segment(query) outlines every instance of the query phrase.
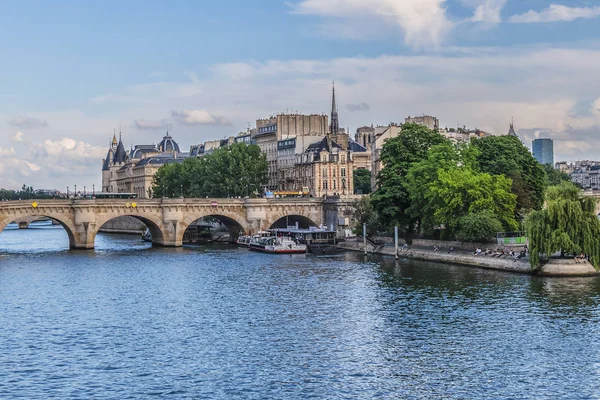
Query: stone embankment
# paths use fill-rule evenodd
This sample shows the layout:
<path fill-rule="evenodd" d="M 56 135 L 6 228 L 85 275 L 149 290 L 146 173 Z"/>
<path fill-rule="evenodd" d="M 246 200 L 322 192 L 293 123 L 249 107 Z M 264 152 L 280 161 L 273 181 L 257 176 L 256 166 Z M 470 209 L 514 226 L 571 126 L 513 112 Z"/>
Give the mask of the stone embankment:
<path fill-rule="evenodd" d="M 571 259 L 550 259 L 540 270 L 532 271 L 528 260 L 509 257 L 486 256 L 482 254 L 475 256 L 472 252 L 458 251 L 449 252 L 446 247 L 434 252 L 433 247 L 411 247 L 405 250 L 399 248 L 398 257 L 453 264 L 527 274 L 534 274 L 548 276 L 593 276 L 600 275 L 589 262 L 585 261 L 576 262 Z M 367 244 L 367 253 L 394 256 L 394 246 L 375 246 Z M 338 243 L 338 247 L 347 250 L 364 252 L 363 242 L 351 241 Z"/>

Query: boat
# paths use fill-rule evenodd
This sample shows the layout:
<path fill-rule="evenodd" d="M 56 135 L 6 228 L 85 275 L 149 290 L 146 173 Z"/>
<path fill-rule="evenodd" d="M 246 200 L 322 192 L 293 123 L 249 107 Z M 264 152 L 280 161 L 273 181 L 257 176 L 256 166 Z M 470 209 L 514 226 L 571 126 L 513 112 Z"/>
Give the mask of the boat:
<path fill-rule="evenodd" d="M 308 252 L 316 254 L 335 254 L 345 251 L 336 246 L 337 238 L 337 232 L 334 230 L 312 227 L 308 229 L 302 229 L 291 227 L 280 229 L 274 230 L 275 234 L 280 235 L 288 236 L 294 240 L 301 244 L 305 244 Z"/>
<path fill-rule="evenodd" d="M 244 247 L 249 247 L 251 242 L 255 239 L 257 240 L 264 237 L 268 237 L 272 236 L 272 233 L 268 231 L 260 231 L 255 235 L 245 235 L 239 236 L 237 241 L 236 242 L 237 245 Z"/>
<path fill-rule="evenodd" d="M 299 254 L 306 253 L 307 247 L 305 244 L 301 244 L 294 240 L 288 237 L 283 237 L 269 236 L 271 237 L 253 238 L 248 248 L 252 251 L 256 251 L 273 254 Z"/>

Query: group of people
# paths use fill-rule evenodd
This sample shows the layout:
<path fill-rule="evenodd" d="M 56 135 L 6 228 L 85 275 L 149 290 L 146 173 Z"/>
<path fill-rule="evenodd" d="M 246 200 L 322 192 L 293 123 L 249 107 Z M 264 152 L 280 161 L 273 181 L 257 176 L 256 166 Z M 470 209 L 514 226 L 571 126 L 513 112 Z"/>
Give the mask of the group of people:
<path fill-rule="evenodd" d="M 578 263 L 584 262 L 588 259 L 587 258 L 586 254 L 582 253 L 578 254 L 580 255 L 575 255 L 574 258 L 575 262 Z"/>
<path fill-rule="evenodd" d="M 489 256 L 501 258 L 505 258 L 509 257 L 513 258 L 518 259 L 522 258 L 526 256 L 528 249 L 526 244 L 523 249 L 517 254 L 511 249 L 508 251 L 502 248 L 498 248 L 495 250 L 487 249 L 484 253 L 479 247 L 475 250 L 473 254 L 478 256 L 482 254 L 482 252 L 484 256 Z"/>

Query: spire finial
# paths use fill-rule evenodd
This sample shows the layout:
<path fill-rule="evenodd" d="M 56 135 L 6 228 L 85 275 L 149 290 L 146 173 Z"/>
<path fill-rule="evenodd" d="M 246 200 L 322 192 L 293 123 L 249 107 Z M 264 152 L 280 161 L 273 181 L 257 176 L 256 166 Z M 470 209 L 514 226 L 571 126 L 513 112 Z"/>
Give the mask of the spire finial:
<path fill-rule="evenodd" d="M 339 126 L 338 113 L 336 105 L 335 94 L 335 83 L 333 80 L 332 87 L 332 109 L 331 113 L 330 132 L 332 134 L 337 134 L 339 131 Z"/>

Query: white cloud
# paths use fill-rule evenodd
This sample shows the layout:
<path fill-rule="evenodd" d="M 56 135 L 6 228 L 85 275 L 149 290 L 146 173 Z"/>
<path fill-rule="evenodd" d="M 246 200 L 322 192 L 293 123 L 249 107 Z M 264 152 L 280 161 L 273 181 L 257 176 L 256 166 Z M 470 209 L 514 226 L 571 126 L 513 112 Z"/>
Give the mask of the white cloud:
<path fill-rule="evenodd" d="M 353 112 L 358 111 L 369 111 L 370 107 L 369 104 L 362 102 L 363 103 L 355 104 L 350 104 L 346 105 L 346 107 L 349 111 Z"/>
<path fill-rule="evenodd" d="M 439 45 L 452 24 L 446 15 L 446 10 L 444 6 L 447 0 L 361 0 L 304 0 L 294 6 L 294 13 L 305 14 L 354 20 L 375 19 L 399 28 L 403 31 L 407 45 L 416 47 L 435 46 Z"/>
<path fill-rule="evenodd" d="M 473 22 L 499 23 L 502 21 L 501 16 L 501 11 L 505 4 L 507 0 L 465 0 L 464 2 L 469 5 L 475 7 L 474 13 L 470 21 Z"/>
<path fill-rule="evenodd" d="M 167 127 L 168 125 L 168 121 L 164 119 L 159 121 L 155 120 L 137 119 L 133 121 L 133 127 L 139 130 L 147 130 L 162 129 Z"/>
<path fill-rule="evenodd" d="M 47 126 L 48 124 L 46 120 L 39 119 L 34 117 L 24 116 L 15 116 L 8 121 L 11 125 L 15 126 L 21 129 L 27 129 L 42 128 Z"/>
<path fill-rule="evenodd" d="M 174 119 L 179 122 L 183 124 L 190 125 L 231 125 L 231 122 L 226 118 L 222 116 L 217 116 L 212 114 L 207 111 L 203 110 L 181 110 L 183 111 L 172 110 L 171 114 Z"/>
<path fill-rule="evenodd" d="M 10 147 L 11 148 L 4 148 L 0 146 L 0 157 L 14 156 L 15 155 L 15 151 L 14 148 Z"/>
<path fill-rule="evenodd" d="M 600 16 L 600 6 L 588 7 L 570 7 L 562 5 L 552 4 L 549 7 L 539 12 L 532 10 L 528 11 L 528 12 L 510 17 L 509 21 L 515 23 L 553 22 L 560 21 L 571 21 L 580 18 L 592 18 Z"/>
<path fill-rule="evenodd" d="M 13 139 L 15 142 L 22 142 L 24 140 L 23 137 L 24 136 L 22 132 L 21 131 L 17 131 L 14 136 Z"/>

